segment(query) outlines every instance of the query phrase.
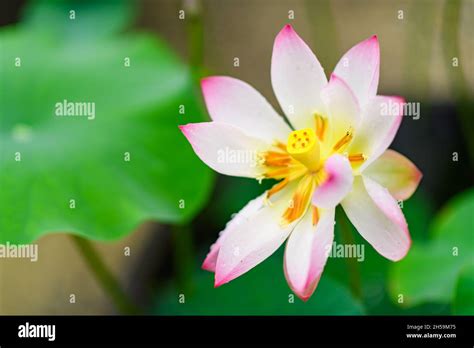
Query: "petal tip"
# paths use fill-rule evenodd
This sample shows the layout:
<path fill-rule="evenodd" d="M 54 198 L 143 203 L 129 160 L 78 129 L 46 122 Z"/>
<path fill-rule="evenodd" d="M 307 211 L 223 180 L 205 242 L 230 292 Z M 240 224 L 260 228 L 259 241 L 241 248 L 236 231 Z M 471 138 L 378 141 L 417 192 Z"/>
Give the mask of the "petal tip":
<path fill-rule="evenodd" d="M 367 39 L 363 41 L 363 43 L 365 47 L 373 47 L 377 52 L 378 54 L 379 50 L 379 43 L 378 36 L 375 34 L 373 35 Z"/>
<path fill-rule="evenodd" d="M 405 200 L 409 198 L 414 194 L 418 187 L 423 177 L 423 174 L 418 168 L 415 164 L 411 163 L 412 167 L 410 175 L 410 181 L 411 179 L 410 187 L 407 191 L 406 197 L 400 198 L 404 200 Z"/>
<path fill-rule="evenodd" d="M 188 135 L 191 124 L 186 124 L 188 125 L 179 125 L 178 127 L 185 136 L 187 137 Z"/>
<path fill-rule="evenodd" d="M 214 284 L 214 288 L 217 288 L 227 283 L 229 281 L 227 281 L 223 279 L 218 279 L 217 276 L 216 276 Z"/>
<path fill-rule="evenodd" d="M 400 247 L 399 252 L 389 256 L 388 255 L 384 256 L 391 261 L 393 262 L 397 262 L 402 260 L 408 253 L 411 248 L 412 242 L 412 241 L 408 228 L 408 226 L 405 226 L 404 230 L 406 234 L 407 238 L 407 243 Z"/>
<path fill-rule="evenodd" d="M 387 258 L 390 260 L 394 262 L 397 262 L 402 260 L 407 255 L 409 250 L 410 250 L 412 242 L 410 237 L 408 244 L 406 248 L 402 253 L 392 256 L 394 257 Z"/>
<path fill-rule="evenodd" d="M 290 285 L 291 290 L 293 291 L 298 298 L 304 302 L 307 302 L 311 297 L 314 293 L 316 289 L 319 282 L 320 276 L 312 282 L 310 283 L 305 284 L 304 288 L 297 289 Z"/>
<path fill-rule="evenodd" d="M 418 185 L 421 181 L 423 177 L 423 173 L 417 168 L 416 168 L 414 176 L 416 181 L 417 181 L 417 187 Z"/>
<path fill-rule="evenodd" d="M 207 87 L 214 82 L 215 82 L 222 78 L 221 76 L 206 76 L 208 77 L 201 78 L 200 83 L 202 88 L 206 88 Z"/>
<path fill-rule="evenodd" d="M 304 302 L 307 302 L 311 296 L 312 295 L 300 295 L 296 293 L 297 297 Z"/>
<path fill-rule="evenodd" d="M 205 259 L 201 266 L 201 269 L 206 271 L 213 272 L 214 272 L 214 267 L 206 260 Z"/>
<path fill-rule="evenodd" d="M 235 278 L 228 275 L 230 274 L 222 274 L 222 269 L 219 268 L 219 262 L 217 262 L 215 272 L 214 284 L 214 288 L 217 288 L 229 282 Z"/>
<path fill-rule="evenodd" d="M 201 89 L 204 91 L 209 83 L 211 81 L 212 77 L 203 77 L 205 78 L 201 78 L 200 81 Z"/>
<path fill-rule="evenodd" d="M 215 84 L 219 77 L 215 76 L 207 76 L 209 77 L 202 78 L 200 81 L 201 88 L 203 95 L 205 99 L 208 97 L 211 90 Z"/>
<path fill-rule="evenodd" d="M 413 190 L 415 191 L 421 181 L 423 177 L 423 173 L 421 171 L 417 166 L 413 164 L 413 171 L 412 176 L 414 184 L 415 189 Z"/>
<path fill-rule="evenodd" d="M 395 96 L 392 98 L 396 99 L 397 102 L 402 104 L 406 102 L 406 99 L 404 97 L 400 96 Z"/>
<path fill-rule="evenodd" d="M 290 39 L 296 35 L 297 36 L 296 32 L 292 26 L 293 25 L 287 24 L 280 30 L 275 40 L 275 46 L 276 46 Z"/>

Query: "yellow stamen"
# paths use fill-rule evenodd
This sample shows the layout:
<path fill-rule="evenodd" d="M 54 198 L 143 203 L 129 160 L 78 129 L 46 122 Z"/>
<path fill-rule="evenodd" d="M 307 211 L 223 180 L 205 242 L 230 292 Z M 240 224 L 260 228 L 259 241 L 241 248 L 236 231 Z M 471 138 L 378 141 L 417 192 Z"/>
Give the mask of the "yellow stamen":
<path fill-rule="evenodd" d="M 315 123 L 316 135 L 321 142 L 322 140 L 323 142 L 325 133 L 327 126 L 327 121 L 325 118 L 318 114 L 315 114 Z"/>
<path fill-rule="evenodd" d="M 277 141 L 274 145 L 286 153 L 286 145 L 283 143 L 278 141 L 278 143 Z"/>
<path fill-rule="evenodd" d="M 347 145 L 352 139 L 353 137 L 352 131 L 351 129 L 346 132 L 346 134 L 333 146 L 333 150 L 336 151 L 340 150 L 343 146 Z"/>
<path fill-rule="evenodd" d="M 319 165 L 319 151 L 320 153 L 319 143 L 314 132 L 312 128 L 304 128 L 306 129 L 297 130 L 290 133 L 287 144 L 286 149 L 289 154 L 298 161 L 305 165 L 309 169 L 314 171 L 318 169 Z"/>
<path fill-rule="evenodd" d="M 271 197 L 273 195 L 282 190 L 289 182 L 288 178 L 285 178 L 285 179 L 275 185 L 269 190 L 267 191 L 267 195 L 266 197 L 267 199 Z"/>
<path fill-rule="evenodd" d="M 325 182 L 328 176 L 327 172 L 323 169 L 325 168 L 321 168 L 321 169 L 317 171 L 315 175 L 315 179 L 316 183 L 318 186 Z"/>
<path fill-rule="evenodd" d="M 286 209 L 282 216 L 285 224 L 289 224 L 302 216 L 306 210 L 312 194 L 314 186 L 314 180 L 312 175 L 306 174 L 300 181 L 292 198 L 290 206 Z"/>
<path fill-rule="evenodd" d="M 269 151 L 264 154 L 264 164 L 268 166 L 285 166 L 291 163 L 291 157 L 286 153 L 271 151 Z"/>
<path fill-rule="evenodd" d="M 317 224 L 319 220 L 319 212 L 317 207 L 313 206 L 312 207 L 312 223 L 313 225 L 317 225 Z"/>
<path fill-rule="evenodd" d="M 291 173 L 290 172 L 289 168 L 285 167 L 278 167 L 274 169 L 271 169 L 264 174 L 265 178 L 277 179 L 282 179 L 289 175 Z"/>
<path fill-rule="evenodd" d="M 361 153 L 356 153 L 358 154 L 349 155 L 348 158 L 350 162 L 360 162 L 365 160 L 366 159 L 364 155 Z"/>

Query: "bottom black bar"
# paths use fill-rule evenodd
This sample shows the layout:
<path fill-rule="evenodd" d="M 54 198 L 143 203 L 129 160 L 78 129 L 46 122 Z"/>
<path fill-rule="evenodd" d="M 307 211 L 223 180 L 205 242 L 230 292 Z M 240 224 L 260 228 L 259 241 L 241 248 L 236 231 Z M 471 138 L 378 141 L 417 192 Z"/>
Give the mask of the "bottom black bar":
<path fill-rule="evenodd" d="M 325 317 L 319 316 L 292 317 L 288 316 L 272 317 L 207 317 L 185 316 L 179 317 L 159 316 L 0 316 L 0 347 L 5 348 L 16 345 L 96 344 L 133 345 L 172 343 L 210 344 L 215 343 L 294 343 L 357 344 L 425 345 L 430 347 L 439 345 L 472 347 L 474 340 L 473 330 L 474 326 L 473 317 L 463 316 L 438 316 L 434 317 L 422 316 L 374 316 L 370 317 L 338 316 Z"/>

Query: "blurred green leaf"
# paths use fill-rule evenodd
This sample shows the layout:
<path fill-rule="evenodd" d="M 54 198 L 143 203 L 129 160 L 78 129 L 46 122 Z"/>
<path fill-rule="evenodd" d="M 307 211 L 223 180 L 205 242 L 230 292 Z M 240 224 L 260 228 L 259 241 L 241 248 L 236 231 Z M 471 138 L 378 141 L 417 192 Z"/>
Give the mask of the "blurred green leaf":
<path fill-rule="evenodd" d="M 93 40 L 114 34 L 127 28 L 133 21 L 135 16 L 136 10 L 134 5 L 135 1 L 129 0 L 32 0 L 26 7 L 23 14 L 23 24 L 28 30 L 32 31 L 39 32 L 43 35 L 51 35 L 60 40 L 79 39 Z"/>
<path fill-rule="evenodd" d="M 459 253 L 465 256 L 473 256 L 474 246 L 474 187 L 460 194 L 450 201 L 438 214 L 433 224 L 432 229 L 433 242 L 439 245 L 448 245 L 459 248 Z"/>
<path fill-rule="evenodd" d="M 92 40 L 52 40 L 50 36 L 18 26 L 4 29 L 0 32 L 2 51 L 0 58 L 0 184 L 0 243 L 7 241 L 14 243 L 30 242 L 48 232 L 72 232 L 89 238 L 106 240 L 119 238 L 129 233 L 145 220 L 152 219 L 172 223 L 185 222 L 191 219 L 206 201 L 212 180 L 211 172 L 195 155 L 177 127 L 179 123 L 197 122 L 203 119 L 189 71 L 165 45 L 154 37 L 143 34 L 131 34 Z M 55 116 L 56 104 L 65 101 L 95 103 L 95 118 Z M 185 107 L 185 116 L 179 113 L 180 104 Z M 17 57 L 21 59 L 21 68 L 15 65 Z M 126 58 L 130 58 L 130 67 L 124 64 Z M 125 161 L 126 153 L 130 153 L 130 161 Z M 71 209 L 71 199 L 75 200 L 75 208 Z"/>
<path fill-rule="evenodd" d="M 400 293 L 405 297 L 403 305 L 410 306 L 429 301 L 444 302 L 452 301 L 454 294 L 456 282 L 463 267 L 473 262 L 474 258 L 474 238 L 473 234 L 474 228 L 474 189 L 470 189 L 456 197 L 441 211 L 433 223 L 431 230 L 432 240 L 424 244 L 414 244 L 406 258 L 392 266 L 390 277 L 390 288 L 392 297 L 396 300 Z"/>
<path fill-rule="evenodd" d="M 364 313 L 362 306 L 351 295 L 349 291 L 327 275 L 323 275 L 314 295 L 305 303 L 297 298 L 291 291 L 286 282 L 283 271 L 283 254 L 282 249 L 258 266 L 242 276 L 218 288 L 214 288 L 214 274 L 199 269 L 195 276 L 194 291 L 189 294 L 185 294 L 185 303 L 179 303 L 180 289 L 169 289 L 163 296 L 159 297 L 153 310 L 153 314 L 162 315 L 359 315 Z"/>
<path fill-rule="evenodd" d="M 463 269 L 460 275 L 456 288 L 455 295 L 453 303 L 453 313 L 459 315 L 474 315 L 474 264 L 472 264 L 467 267 Z"/>
<path fill-rule="evenodd" d="M 390 282 L 390 287 L 393 298 L 396 300 L 398 295 L 403 295 L 404 299 L 404 305 L 409 306 L 425 302 L 432 301 L 448 302 L 451 300 L 458 273 L 465 260 L 459 257 L 454 257 L 449 247 L 417 246 L 415 244 L 406 259 L 393 266 Z"/>
<path fill-rule="evenodd" d="M 402 210 L 404 214 L 409 227 L 410 235 L 413 241 L 429 240 L 429 231 L 435 212 L 430 199 L 420 188 L 408 200 L 404 201 Z"/>

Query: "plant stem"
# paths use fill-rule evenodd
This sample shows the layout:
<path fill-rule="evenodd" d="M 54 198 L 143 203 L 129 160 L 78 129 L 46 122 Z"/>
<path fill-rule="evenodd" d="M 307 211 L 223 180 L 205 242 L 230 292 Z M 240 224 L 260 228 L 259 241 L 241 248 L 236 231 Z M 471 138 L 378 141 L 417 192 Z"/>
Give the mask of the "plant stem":
<path fill-rule="evenodd" d="M 71 239 L 80 253 L 90 270 L 92 272 L 102 288 L 108 295 L 118 310 L 123 314 L 136 315 L 140 312 L 136 305 L 131 301 L 123 290 L 118 282 L 102 260 L 99 254 L 94 248 L 91 242 L 82 237 L 74 235 L 70 235 Z"/>
<path fill-rule="evenodd" d="M 358 262 L 356 258 L 350 257 L 346 257 L 347 266 L 348 266 L 349 279 L 349 283 L 351 291 L 354 297 L 362 300 L 361 276 Z M 340 227 L 342 238 L 344 244 L 355 244 L 355 240 L 348 224 L 346 218 L 342 212 L 338 209 L 338 217 L 337 222 Z"/>
<path fill-rule="evenodd" d="M 183 4 L 188 16 L 187 25 L 188 55 L 189 63 L 193 72 L 193 76 L 197 81 L 203 76 L 204 44 L 204 32 L 202 18 L 202 4 L 200 0 L 184 0 Z"/>

